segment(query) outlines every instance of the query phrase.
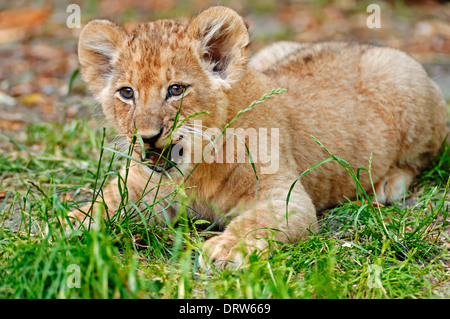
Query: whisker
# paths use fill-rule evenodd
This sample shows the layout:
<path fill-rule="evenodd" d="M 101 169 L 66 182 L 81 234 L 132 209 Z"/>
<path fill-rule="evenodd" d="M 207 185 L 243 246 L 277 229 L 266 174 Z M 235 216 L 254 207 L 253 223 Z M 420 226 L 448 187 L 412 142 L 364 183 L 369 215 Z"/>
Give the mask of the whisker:
<path fill-rule="evenodd" d="M 217 154 L 218 151 L 216 145 L 211 136 L 206 132 L 199 128 L 196 128 L 188 126 L 185 126 L 180 128 L 182 132 L 192 133 L 194 135 L 200 136 L 205 138 L 211 145 L 214 149 Z"/>
<path fill-rule="evenodd" d="M 124 153 L 128 151 L 130 146 L 129 141 L 128 143 L 127 135 L 125 134 L 117 133 L 112 142 L 113 145 L 115 145 L 116 149 L 120 152 Z"/>

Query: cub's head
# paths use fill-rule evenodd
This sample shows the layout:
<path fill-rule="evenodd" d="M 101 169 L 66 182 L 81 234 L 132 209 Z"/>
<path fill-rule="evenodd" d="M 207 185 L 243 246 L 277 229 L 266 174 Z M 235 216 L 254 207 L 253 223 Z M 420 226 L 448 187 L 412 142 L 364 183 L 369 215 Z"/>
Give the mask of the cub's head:
<path fill-rule="evenodd" d="M 144 143 L 144 151 L 140 143 L 136 143 L 134 155 L 147 163 L 146 167 L 159 173 L 163 171 L 172 172 L 175 164 L 181 172 L 192 166 L 192 158 L 190 150 L 191 144 L 184 142 L 201 130 L 192 126 L 192 122 L 201 120 L 203 127 L 217 127 L 221 129 L 227 122 L 227 93 L 238 81 L 242 75 L 246 66 L 248 55 L 249 36 L 243 19 L 233 10 L 222 7 L 213 7 L 204 11 L 188 23 L 172 20 L 161 20 L 139 25 L 136 29 L 129 33 L 119 26 L 107 20 L 95 20 L 87 24 L 81 32 L 78 51 L 83 77 L 97 100 L 101 103 L 107 119 L 113 123 L 118 131 L 131 141 L 135 130 L 141 136 Z M 202 114 L 193 117 L 197 112 Z M 169 154 L 170 147 L 174 148 Z"/>

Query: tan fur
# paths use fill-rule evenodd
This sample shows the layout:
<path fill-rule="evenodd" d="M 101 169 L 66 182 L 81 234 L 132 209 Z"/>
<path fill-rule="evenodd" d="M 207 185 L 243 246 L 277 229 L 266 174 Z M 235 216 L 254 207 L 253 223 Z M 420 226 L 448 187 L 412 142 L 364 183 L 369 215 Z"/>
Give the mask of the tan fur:
<path fill-rule="evenodd" d="M 81 32 L 79 44 L 79 57 L 84 78 L 103 108 L 105 115 L 130 142 L 135 128 L 143 138 L 149 139 L 159 134 L 154 146 L 162 148 L 170 138 L 172 125 L 180 103 L 180 97 L 167 98 L 168 87 L 173 84 L 189 85 L 182 101 L 180 121 L 197 112 L 209 112 L 197 117 L 205 127 L 222 129 L 241 110 L 275 88 L 286 88 L 287 92 L 270 98 L 239 117 L 231 127 L 238 128 L 278 128 L 280 155 L 277 174 L 261 174 L 262 162 L 255 163 L 259 179 L 255 198 L 256 177 L 250 163 L 201 163 L 184 183 L 188 194 L 196 194 L 190 206 L 192 212 L 225 228 L 224 233 L 205 242 L 203 251 L 219 268 L 236 267 L 245 261 L 246 252 L 266 249 L 269 238 L 282 242 L 294 242 L 318 229 L 315 211 L 334 205 L 355 194 L 355 183 L 344 169 L 335 162 L 325 163 L 302 178 L 293 189 L 289 204 L 289 216 L 286 220 L 286 198 L 292 182 L 306 169 L 329 156 L 309 135 L 314 136 L 335 155 L 348 161 L 354 169 L 367 166 L 372 153 L 372 175 L 379 201 L 392 202 L 399 199 L 412 180 L 428 162 L 429 156 L 437 153 L 444 137 L 446 115 L 443 98 L 436 85 L 427 75 L 421 65 L 406 54 L 395 49 L 350 43 L 323 43 L 303 45 L 283 42 L 265 49 L 248 62 L 249 35 L 243 19 L 229 8 L 214 7 L 206 10 L 189 22 L 162 20 L 143 24 L 128 34 L 120 27 L 106 20 L 91 21 Z M 132 165 L 128 179 L 128 201 L 138 201 L 152 171 L 145 165 Z M 110 215 L 117 210 L 120 200 L 116 179 L 103 191 Z M 116 90 L 125 86 L 134 88 L 135 101 L 124 101 Z M 162 198 L 173 191 L 174 186 L 162 184 L 157 197 Z M 183 182 L 182 175 L 173 168 L 166 174 L 177 183 Z M 177 167 L 187 176 L 195 165 L 186 161 Z M 360 182 L 368 192 L 372 191 L 368 174 L 363 172 Z M 82 220 L 89 207 L 70 213 L 70 218 Z M 161 175 L 153 173 L 148 189 L 158 184 Z M 154 190 L 146 194 L 142 201 L 154 203 Z M 171 137 L 177 142 L 186 131 L 181 128 Z M 177 213 L 177 204 L 165 208 L 172 217 Z M 170 196 L 155 207 L 155 212 L 170 202 Z M 142 151 L 137 144 L 133 155 L 139 159 Z M 232 220 L 227 226 L 222 214 Z M 209 263 L 202 259 L 201 264 L 207 268 Z M 169 180 L 165 174 L 162 182 Z"/>

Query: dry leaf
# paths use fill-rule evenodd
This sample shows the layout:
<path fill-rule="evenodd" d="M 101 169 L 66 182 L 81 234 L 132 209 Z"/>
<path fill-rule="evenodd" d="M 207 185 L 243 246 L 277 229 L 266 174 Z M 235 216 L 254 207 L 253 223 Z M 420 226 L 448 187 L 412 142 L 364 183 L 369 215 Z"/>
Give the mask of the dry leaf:
<path fill-rule="evenodd" d="M 42 24 L 50 15 L 50 10 L 47 8 L 25 8 L 23 9 L 16 9 L 0 11 L 0 43 L 15 41 L 21 40 L 29 34 L 34 31 L 36 27 Z"/>
<path fill-rule="evenodd" d="M 371 202 L 372 206 L 375 207 L 384 207 L 385 205 L 379 203 L 373 202 Z M 352 203 L 353 203 L 360 206 L 364 204 L 360 201 L 352 201 Z"/>

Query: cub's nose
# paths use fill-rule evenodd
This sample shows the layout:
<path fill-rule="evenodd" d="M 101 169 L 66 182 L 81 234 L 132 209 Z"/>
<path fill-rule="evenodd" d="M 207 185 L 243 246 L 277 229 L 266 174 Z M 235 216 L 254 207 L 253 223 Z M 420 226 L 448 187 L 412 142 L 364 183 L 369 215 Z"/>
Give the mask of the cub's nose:
<path fill-rule="evenodd" d="M 158 133 L 154 134 L 155 133 L 144 133 L 140 134 L 141 137 L 144 143 L 145 147 L 148 147 L 153 149 L 156 148 L 156 143 L 161 136 L 163 132 L 163 129 L 161 129 Z M 139 132 L 138 133 L 139 135 Z"/>

